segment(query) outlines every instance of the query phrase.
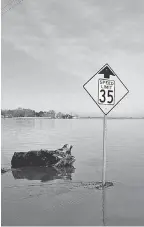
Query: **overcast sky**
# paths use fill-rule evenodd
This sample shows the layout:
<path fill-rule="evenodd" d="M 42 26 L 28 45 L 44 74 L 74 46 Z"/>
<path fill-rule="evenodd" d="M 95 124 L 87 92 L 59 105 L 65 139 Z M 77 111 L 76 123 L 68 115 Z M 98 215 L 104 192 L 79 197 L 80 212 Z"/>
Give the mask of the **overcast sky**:
<path fill-rule="evenodd" d="M 82 113 L 94 113 L 97 115 L 102 115 L 100 110 L 83 88 L 83 84 L 91 77 L 106 63 L 108 63 L 128 88 L 130 92 L 125 99 L 113 110 L 113 114 L 119 115 L 144 116 L 144 16 L 144 0 L 71 0 L 23 0 L 23 2 L 13 8 L 2 16 L 2 108 L 15 108 L 19 107 L 35 109 L 36 111 L 53 109 L 57 111 L 62 111 Z M 2 6 L 6 5 L 8 1 L 2 0 Z"/>

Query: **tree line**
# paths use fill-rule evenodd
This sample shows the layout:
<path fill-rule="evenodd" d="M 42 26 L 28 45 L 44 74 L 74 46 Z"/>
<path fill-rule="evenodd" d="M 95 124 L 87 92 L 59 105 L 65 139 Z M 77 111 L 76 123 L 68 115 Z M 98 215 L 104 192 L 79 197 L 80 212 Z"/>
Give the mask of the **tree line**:
<path fill-rule="evenodd" d="M 70 114 L 65 114 L 61 112 L 56 113 L 54 110 L 45 111 L 41 111 L 37 112 L 34 110 L 29 109 L 17 108 L 18 109 L 8 110 L 1 110 L 1 116 L 4 117 L 8 118 L 17 117 L 45 117 L 54 119 L 57 118 L 64 119 L 68 118 L 72 118 L 75 117 Z"/>

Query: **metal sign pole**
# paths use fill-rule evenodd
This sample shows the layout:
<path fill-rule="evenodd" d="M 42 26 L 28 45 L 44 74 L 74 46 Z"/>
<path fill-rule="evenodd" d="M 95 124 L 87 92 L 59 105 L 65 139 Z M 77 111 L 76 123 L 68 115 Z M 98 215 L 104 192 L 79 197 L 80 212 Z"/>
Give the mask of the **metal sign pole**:
<path fill-rule="evenodd" d="M 107 124 L 106 119 L 107 121 L 106 116 L 104 113 L 103 126 L 103 166 L 102 181 L 102 186 L 104 186 L 106 182 L 105 176 L 106 172 L 106 128 L 107 130 L 106 126 L 106 122 Z"/>

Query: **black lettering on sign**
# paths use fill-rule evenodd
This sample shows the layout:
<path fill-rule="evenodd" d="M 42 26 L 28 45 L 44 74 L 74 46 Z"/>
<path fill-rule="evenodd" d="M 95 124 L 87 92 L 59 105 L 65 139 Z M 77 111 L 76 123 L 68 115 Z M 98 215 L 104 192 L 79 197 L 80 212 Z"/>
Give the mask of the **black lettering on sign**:
<path fill-rule="evenodd" d="M 108 105 L 114 105 L 115 101 L 115 81 L 103 79 L 99 79 L 98 86 L 98 102 L 99 104 Z"/>
<path fill-rule="evenodd" d="M 109 103 L 109 104 L 113 102 L 113 93 L 112 95 L 113 91 L 114 90 L 108 90 L 108 94 L 107 92 L 108 96 L 109 98 L 110 96 L 110 100 L 106 102 L 108 103 Z"/>
<path fill-rule="evenodd" d="M 102 94 L 103 100 L 101 99 L 99 99 L 101 103 L 104 103 L 106 99 L 105 96 L 105 90 L 102 89 L 99 91 L 104 93 Z"/>

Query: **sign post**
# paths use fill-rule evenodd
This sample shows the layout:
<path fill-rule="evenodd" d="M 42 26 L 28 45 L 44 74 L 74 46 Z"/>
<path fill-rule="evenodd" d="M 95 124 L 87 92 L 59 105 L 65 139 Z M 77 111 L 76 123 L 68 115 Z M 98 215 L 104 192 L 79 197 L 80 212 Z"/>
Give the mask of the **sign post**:
<path fill-rule="evenodd" d="M 106 120 L 107 122 L 106 116 L 104 113 L 103 124 L 103 165 L 102 180 L 102 185 L 105 186 L 106 172 L 106 134 L 107 124 Z"/>
<path fill-rule="evenodd" d="M 107 123 L 107 116 L 110 111 L 117 105 L 120 103 L 120 102 L 128 93 L 129 92 L 127 88 L 112 69 L 108 64 L 105 64 L 95 75 L 86 82 L 83 86 L 86 91 L 101 110 L 104 114 L 103 125 L 103 161 L 102 182 L 103 188 L 106 184 L 106 143 Z"/>

